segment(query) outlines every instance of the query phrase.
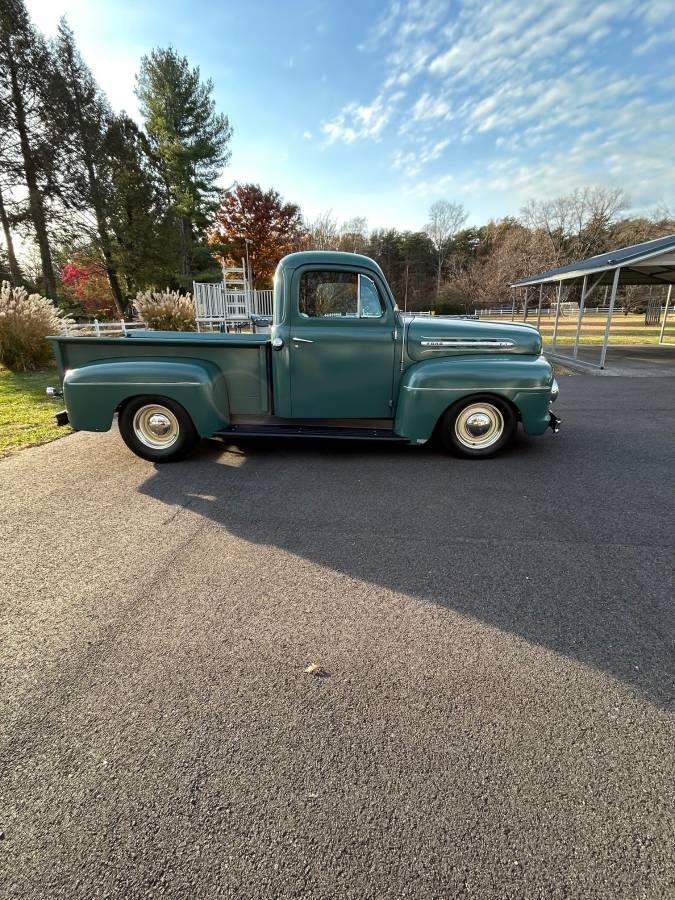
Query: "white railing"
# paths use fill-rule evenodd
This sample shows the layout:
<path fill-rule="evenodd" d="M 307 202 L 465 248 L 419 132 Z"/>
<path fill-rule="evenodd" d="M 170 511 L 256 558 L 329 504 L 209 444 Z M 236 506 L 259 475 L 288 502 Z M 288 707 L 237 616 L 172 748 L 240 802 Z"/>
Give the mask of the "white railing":
<path fill-rule="evenodd" d="M 480 317 L 500 316 L 499 317 L 507 316 L 510 318 L 512 314 L 512 306 L 485 309 L 487 308 L 477 308 L 474 313 Z M 610 308 L 606 306 L 585 306 L 584 311 L 584 316 L 593 315 L 608 314 Z M 555 304 L 552 306 L 543 306 L 541 310 L 541 315 L 543 318 L 550 317 L 554 317 L 556 309 Z M 537 317 L 537 303 L 528 303 L 528 312 L 527 316 L 528 320 Z M 516 309 L 515 316 L 516 320 L 522 319 L 523 311 L 522 306 Z M 578 304 L 574 303 L 571 315 L 576 319 L 578 312 Z M 561 308 L 561 315 L 569 316 L 571 313 L 565 313 L 565 303 Z M 645 313 L 638 312 L 636 313 L 632 312 L 631 315 L 643 316 Z M 665 314 L 665 306 L 661 306 L 661 314 Z M 615 314 L 618 319 L 618 315 L 615 310 Z"/>
<path fill-rule="evenodd" d="M 88 335 L 99 337 L 104 336 L 123 335 L 132 330 L 148 330 L 148 326 L 145 323 L 137 321 L 131 322 L 125 322 L 124 320 L 100 322 L 97 318 L 90 322 L 75 322 L 64 320 L 64 332 L 67 336 Z"/>
<path fill-rule="evenodd" d="M 195 283 L 193 285 L 193 295 L 195 303 L 196 314 L 198 321 L 245 321 L 250 320 L 251 316 L 271 316 L 273 307 L 273 290 L 245 290 L 239 291 L 225 290 L 224 282 L 216 283 Z"/>

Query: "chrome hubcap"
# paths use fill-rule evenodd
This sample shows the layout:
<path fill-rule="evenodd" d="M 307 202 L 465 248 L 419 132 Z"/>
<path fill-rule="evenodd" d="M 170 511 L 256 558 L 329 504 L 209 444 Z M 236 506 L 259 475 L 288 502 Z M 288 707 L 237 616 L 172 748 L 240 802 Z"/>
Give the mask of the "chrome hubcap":
<path fill-rule="evenodd" d="M 471 404 L 462 410 L 455 422 L 455 433 L 458 440 L 463 446 L 472 449 L 485 449 L 495 444 L 500 438 L 504 430 L 504 417 L 498 408 L 489 403 Z"/>
<path fill-rule="evenodd" d="M 133 422 L 134 433 L 140 442 L 153 449 L 167 449 L 175 443 L 179 435 L 179 425 L 176 416 L 167 408 L 153 403 L 140 408 L 135 414 Z"/>

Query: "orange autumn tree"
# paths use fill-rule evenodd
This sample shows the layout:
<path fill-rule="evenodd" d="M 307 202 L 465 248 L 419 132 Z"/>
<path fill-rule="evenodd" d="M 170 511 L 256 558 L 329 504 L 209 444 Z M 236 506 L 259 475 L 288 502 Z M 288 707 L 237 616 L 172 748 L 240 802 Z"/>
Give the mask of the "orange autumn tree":
<path fill-rule="evenodd" d="M 114 299 L 105 267 L 101 261 L 87 254 L 76 254 L 72 259 L 63 265 L 61 277 L 64 294 L 71 300 L 80 301 L 84 312 L 91 316 L 106 317 L 112 316 L 116 312 Z"/>
<path fill-rule="evenodd" d="M 285 255 L 300 248 L 304 230 L 300 208 L 296 204 L 285 202 L 278 192 L 272 189 L 263 191 L 259 185 L 250 183 L 235 185 L 225 196 L 216 213 L 214 226 L 209 235 L 209 242 L 218 247 L 214 255 L 219 262 L 229 265 L 240 265 L 241 259 L 246 257 L 246 238 L 250 242 L 248 247 L 252 281 L 257 286 L 269 286 L 279 260 Z"/>

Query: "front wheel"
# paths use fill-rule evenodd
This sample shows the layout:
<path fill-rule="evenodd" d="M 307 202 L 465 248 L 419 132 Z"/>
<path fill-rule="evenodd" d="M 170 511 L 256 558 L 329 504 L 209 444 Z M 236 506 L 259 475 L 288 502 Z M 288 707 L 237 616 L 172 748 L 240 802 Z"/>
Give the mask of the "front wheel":
<path fill-rule="evenodd" d="M 454 454 L 468 458 L 486 458 L 494 455 L 511 441 L 517 428 L 517 418 L 512 408 L 505 402 L 491 396 L 482 397 L 476 396 L 459 402 L 447 410 L 441 422 L 440 435 L 445 449 Z"/>
<path fill-rule="evenodd" d="M 119 429 L 125 443 L 136 455 L 153 462 L 172 462 L 183 458 L 191 451 L 200 438 L 189 415 L 183 407 L 175 401 L 162 397 L 137 397 L 126 403 L 119 414 Z"/>

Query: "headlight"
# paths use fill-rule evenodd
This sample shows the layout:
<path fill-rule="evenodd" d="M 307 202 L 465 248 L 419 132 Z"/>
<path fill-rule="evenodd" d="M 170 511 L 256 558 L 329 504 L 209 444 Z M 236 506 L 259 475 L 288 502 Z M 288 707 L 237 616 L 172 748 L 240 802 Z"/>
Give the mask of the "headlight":
<path fill-rule="evenodd" d="M 551 402 L 556 400 L 559 394 L 559 386 L 557 381 L 554 377 L 551 387 Z"/>

